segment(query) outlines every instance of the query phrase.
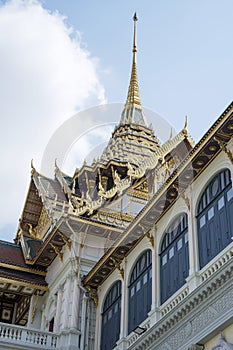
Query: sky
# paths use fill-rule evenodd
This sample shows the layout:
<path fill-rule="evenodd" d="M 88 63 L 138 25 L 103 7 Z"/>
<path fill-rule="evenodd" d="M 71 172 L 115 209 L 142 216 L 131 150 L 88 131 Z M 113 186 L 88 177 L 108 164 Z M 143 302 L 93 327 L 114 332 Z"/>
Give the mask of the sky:
<path fill-rule="evenodd" d="M 0 239 L 13 240 L 23 207 L 30 179 L 30 162 L 33 157 L 35 167 L 40 171 L 43 158 L 47 146 L 54 138 L 57 130 L 63 130 L 69 120 L 78 112 L 80 128 L 76 126 L 79 146 L 70 143 L 71 156 L 67 156 L 67 162 L 59 164 L 63 170 L 73 173 L 75 167 L 80 165 L 86 156 L 95 146 L 93 142 L 97 141 L 98 145 L 110 137 L 111 129 L 110 124 L 120 119 L 119 111 L 126 98 L 132 59 L 132 45 L 133 15 L 136 10 L 138 15 L 137 32 L 137 61 L 140 93 L 143 106 L 154 112 L 152 119 L 155 131 L 159 129 L 160 119 L 155 116 L 161 116 L 178 131 L 182 129 L 187 114 L 189 122 L 188 128 L 195 141 L 199 140 L 202 136 L 232 100 L 233 63 L 233 47 L 232 42 L 233 24 L 232 20 L 233 0 L 128 0 L 109 1 L 55 0 L 11 0 L 0 2 L 0 111 L 1 121 L 0 156 L 1 162 L 0 185 L 1 200 L 0 209 Z M 110 106 L 109 117 L 105 120 L 106 128 L 97 128 L 95 114 L 100 106 Z M 91 111 L 93 115 L 93 126 L 86 117 L 85 110 Z M 89 137 L 80 131 L 83 127 L 90 130 Z"/>

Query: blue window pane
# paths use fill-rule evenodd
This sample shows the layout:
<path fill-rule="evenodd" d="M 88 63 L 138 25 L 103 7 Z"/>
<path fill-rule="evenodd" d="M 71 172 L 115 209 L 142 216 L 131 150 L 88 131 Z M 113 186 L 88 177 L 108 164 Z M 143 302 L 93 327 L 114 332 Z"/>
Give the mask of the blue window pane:
<path fill-rule="evenodd" d="M 136 285 L 136 291 L 137 293 L 140 289 L 141 285 L 141 281 L 138 281 Z"/>
<path fill-rule="evenodd" d="M 174 247 L 172 247 L 169 251 L 169 259 L 171 259 L 174 255 Z"/>
<path fill-rule="evenodd" d="M 222 209 L 224 207 L 225 203 L 224 196 L 222 196 L 218 201 L 218 210 Z"/>
<path fill-rule="evenodd" d="M 103 308 L 102 320 L 101 337 L 101 343 L 100 350 L 112 349 L 116 346 L 116 342 L 118 341 L 120 333 L 120 324 L 121 312 L 120 308 L 121 302 L 121 282 L 117 281 L 109 291 L 106 297 Z M 108 335 L 111 334 L 111 336 Z"/>
<path fill-rule="evenodd" d="M 108 313 L 108 320 L 110 320 L 112 316 L 112 309 L 110 309 Z"/>
<path fill-rule="evenodd" d="M 228 191 L 227 192 L 227 200 L 230 201 L 233 197 L 233 189 L 232 188 Z"/>
<path fill-rule="evenodd" d="M 128 334 L 137 326 L 147 318 L 148 313 L 151 309 L 152 297 L 152 283 L 151 279 L 152 275 L 151 261 L 152 259 L 151 255 L 151 250 L 147 250 L 140 256 L 136 262 L 130 277 L 129 291 L 128 308 Z"/>
<path fill-rule="evenodd" d="M 214 215 L 214 207 L 213 207 L 209 209 L 208 212 L 208 220 L 212 219 L 212 218 Z"/>
<path fill-rule="evenodd" d="M 180 250 L 182 247 L 182 238 L 178 240 L 177 245 L 177 250 Z"/>
<path fill-rule="evenodd" d="M 167 262 L 167 254 L 165 254 L 162 258 L 162 265 L 164 266 Z"/>
<path fill-rule="evenodd" d="M 200 219 L 200 228 L 204 226 L 206 223 L 206 219 L 204 214 Z"/>
<path fill-rule="evenodd" d="M 232 201 L 233 195 L 230 172 L 227 168 L 217 174 L 214 179 L 209 182 L 206 187 L 198 204 L 198 212 L 197 219 L 199 223 L 198 228 L 198 240 L 199 258 L 200 268 L 204 267 L 211 260 L 222 250 L 229 244 L 231 243 L 231 227 L 233 227 L 233 205 Z M 211 192 L 210 200 L 204 204 L 203 199 L 209 190 L 213 192 Z M 203 217 L 208 218 L 208 221 L 204 224 Z"/>
<path fill-rule="evenodd" d="M 146 284 L 148 279 L 148 277 L 146 273 L 143 277 L 143 284 Z"/>
<path fill-rule="evenodd" d="M 167 229 L 161 246 L 162 246 L 160 257 L 161 257 L 160 273 L 161 297 L 161 303 L 165 302 L 165 301 L 181 287 L 186 283 L 186 278 L 188 277 L 189 269 L 188 241 L 188 219 L 187 214 L 184 213 L 175 218 Z M 167 237 L 170 238 L 167 243 Z"/>

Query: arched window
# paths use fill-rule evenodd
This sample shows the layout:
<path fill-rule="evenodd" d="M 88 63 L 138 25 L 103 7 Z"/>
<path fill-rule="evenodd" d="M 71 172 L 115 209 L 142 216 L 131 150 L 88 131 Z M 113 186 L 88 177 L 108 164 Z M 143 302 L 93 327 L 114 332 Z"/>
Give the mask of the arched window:
<path fill-rule="evenodd" d="M 101 344 L 101 350 L 109 350 L 113 349 L 116 345 L 117 340 L 119 339 L 120 331 L 121 306 L 121 281 L 116 281 L 109 291 L 106 297 L 104 304 L 102 316 Z"/>
<path fill-rule="evenodd" d="M 181 286 L 185 284 L 185 280 L 188 276 L 189 270 L 189 263 L 188 240 L 188 223 L 187 214 L 183 213 L 176 218 L 169 227 L 163 239 L 161 248 L 160 259 L 161 300 L 161 303 L 165 302 L 170 296 L 178 290 Z"/>
<path fill-rule="evenodd" d="M 140 256 L 135 265 L 131 274 L 130 279 L 129 288 L 128 317 L 128 334 L 139 325 L 143 320 L 147 318 L 148 313 L 151 309 L 152 297 L 152 263 L 151 250 L 147 250 Z"/>
<path fill-rule="evenodd" d="M 225 169 L 216 175 L 209 183 L 206 187 L 202 195 L 198 204 L 197 217 L 198 242 L 199 244 L 199 257 L 200 269 L 204 266 L 212 259 L 231 242 L 231 237 L 233 234 L 232 230 L 233 226 L 233 190 L 229 170 Z"/>

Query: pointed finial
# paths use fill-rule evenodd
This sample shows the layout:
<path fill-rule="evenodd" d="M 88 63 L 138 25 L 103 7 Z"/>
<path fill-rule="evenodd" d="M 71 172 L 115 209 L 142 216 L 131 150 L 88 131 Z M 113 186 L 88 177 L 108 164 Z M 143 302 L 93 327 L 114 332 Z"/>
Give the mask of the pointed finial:
<path fill-rule="evenodd" d="M 33 163 L 33 159 L 31 159 L 31 175 L 34 175 L 36 172 L 36 170 Z"/>
<path fill-rule="evenodd" d="M 57 162 L 57 158 L 55 158 L 55 168 L 59 168 Z"/>
<path fill-rule="evenodd" d="M 135 12 L 133 17 L 134 23 L 134 32 L 133 47 L 133 53 L 136 53 L 137 52 L 136 41 L 136 23 L 138 20 L 136 12 Z"/>
<path fill-rule="evenodd" d="M 126 100 L 126 105 L 133 104 L 135 104 L 141 106 L 141 103 L 139 94 L 138 79 L 137 75 L 136 58 L 137 47 L 136 42 L 136 23 L 138 19 L 136 13 L 136 11 L 133 17 L 134 23 L 133 48 L 132 50 L 133 54 L 133 59 L 131 75 L 130 83 L 128 91 L 127 102 Z"/>
<path fill-rule="evenodd" d="M 55 158 L 55 163 L 54 161 L 55 167 L 55 171 L 54 169 L 55 175 L 60 172 L 60 170 L 57 163 L 57 158 Z"/>
<path fill-rule="evenodd" d="M 171 126 L 169 141 L 170 140 L 173 138 L 173 130 Z"/>
<path fill-rule="evenodd" d="M 187 135 L 188 131 L 187 126 L 188 128 L 188 119 L 187 114 L 185 118 L 185 123 L 182 131 L 183 133 L 183 134 Z"/>
<path fill-rule="evenodd" d="M 137 49 L 136 40 L 136 23 L 138 19 L 136 13 L 135 13 L 133 17 L 134 22 L 133 45 L 133 50 L 132 48 L 133 55 L 133 59 L 131 72 L 130 85 L 129 83 L 128 93 L 125 105 L 123 110 L 121 116 L 120 124 L 138 124 L 142 125 L 147 126 L 147 122 L 142 108 L 141 103 L 139 92 L 138 79 L 137 75 L 136 56 Z"/>

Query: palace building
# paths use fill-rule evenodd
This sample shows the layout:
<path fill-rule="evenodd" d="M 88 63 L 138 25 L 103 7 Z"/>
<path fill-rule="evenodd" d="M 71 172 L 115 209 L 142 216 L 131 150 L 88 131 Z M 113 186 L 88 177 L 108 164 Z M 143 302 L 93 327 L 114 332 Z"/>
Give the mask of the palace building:
<path fill-rule="evenodd" d="M 136 63 L 136 24 L 137 18 L 135 13 L 134 19 L 133 62 L 127 99 L 120 118 L 104 151 L 91 165 L 85 163 L 70 176 L 65 174 L 56 164 L 54 178 L 48 178 L 37 172 L 32 163 L 30 184 L 14 242 L 0 241 L 0 349 L 95 350 L 224 350 L 233 349 L 233 193 L 232 185 L 233 173 L 233 101 L 225 110 L 195 146 L 186 124 L 178 134 L 161 143 L 152 127 L 147 123 L 140 99 Z"/>

